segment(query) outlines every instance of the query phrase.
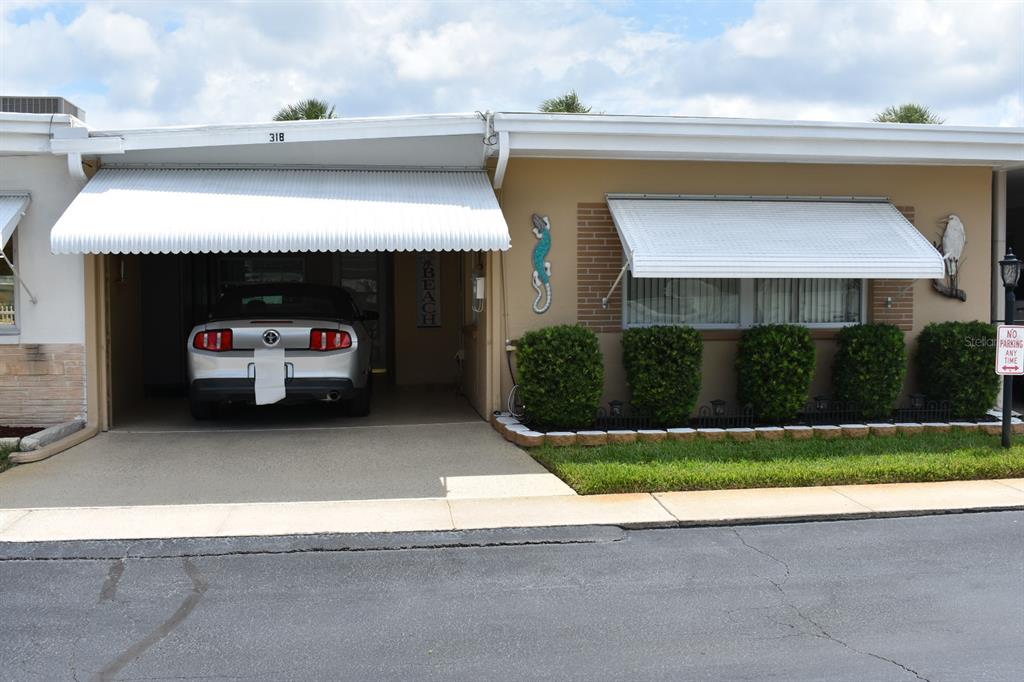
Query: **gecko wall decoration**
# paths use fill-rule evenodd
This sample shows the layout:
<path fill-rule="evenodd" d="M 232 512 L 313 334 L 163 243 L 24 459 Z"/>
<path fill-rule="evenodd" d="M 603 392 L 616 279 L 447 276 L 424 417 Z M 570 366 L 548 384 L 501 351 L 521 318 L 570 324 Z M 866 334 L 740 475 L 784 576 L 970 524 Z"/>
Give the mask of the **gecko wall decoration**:
<path fill-rule="evenodd" d="M 551 275 L 551 266 L 550 261 L 546 260 L 552 246 L 551 233 L 551 226 L 548 217 L 532 214 L 533 225 L 532 232 L 538 241 L 533 250 L 533 263 L 532 284 L 536 294 L 535 300 L 533 304 L 533 311 L 538 314 L 543 314 L 550 308 L 552 300 Z"/>

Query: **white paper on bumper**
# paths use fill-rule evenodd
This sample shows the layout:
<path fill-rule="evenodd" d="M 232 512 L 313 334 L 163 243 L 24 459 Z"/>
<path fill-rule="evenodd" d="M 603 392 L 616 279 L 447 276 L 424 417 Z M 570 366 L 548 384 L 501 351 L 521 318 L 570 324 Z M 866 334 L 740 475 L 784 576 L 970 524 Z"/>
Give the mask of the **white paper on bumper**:
<path fill-rule="evenodd" d="M 275 403 L 283 399 L 286 395 L 285 386 L 286 369 L 285 364 L 285 350 L 281 348 L 256 348 L 254 352 L 255 378 L 255 401 L 257 405 L 262 405 Z"/>

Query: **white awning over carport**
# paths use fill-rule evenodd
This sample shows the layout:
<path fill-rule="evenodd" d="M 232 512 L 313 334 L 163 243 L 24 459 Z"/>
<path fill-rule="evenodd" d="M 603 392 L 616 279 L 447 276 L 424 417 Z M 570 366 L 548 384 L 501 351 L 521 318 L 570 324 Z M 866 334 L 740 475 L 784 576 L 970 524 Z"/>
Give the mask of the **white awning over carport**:
<path fill-rule="evenodd" d="M 96 173 L 51 230 L 51 250 L 55 253 L 186 253 L 344 251 L 463 251 L 504 250 L 510 247 L 509 231 L 484 171 L 431 171 L 280 169 L 104 168 Z"/>
<path fill-rule="evenodd" d="M 887 199 L 822 199 L 690 197 L 647 195 L 608 195 L 608 203 L 633 277 L 651 278 L 943 278 L 944 262 L 938 251 Z"/>
<path fill-rule="evenodd" d="M 0 250 L 5 247 L 13 234 L 21 218 L 26 211 L 30 202 L 30 196 L 26 191 L 17 193 L 0 193 Z"/>

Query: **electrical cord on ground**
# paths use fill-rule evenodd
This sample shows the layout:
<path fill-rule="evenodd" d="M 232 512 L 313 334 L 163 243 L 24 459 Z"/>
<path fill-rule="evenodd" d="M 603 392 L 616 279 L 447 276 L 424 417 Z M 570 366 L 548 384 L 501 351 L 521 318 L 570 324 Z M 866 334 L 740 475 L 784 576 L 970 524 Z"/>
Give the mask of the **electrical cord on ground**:
<path fill-rule="evenodd" d="M 515 376 L 512 360 L 512 355 L 513 351 L 506 349 L 506 357 L 509 373 L 512 380 L 512 386 L 509 392 L 506 403 L 506 410 L 514 417 L 521 417 L 523 414 L 522 404 L 518 401 L 519 386 Z"/>

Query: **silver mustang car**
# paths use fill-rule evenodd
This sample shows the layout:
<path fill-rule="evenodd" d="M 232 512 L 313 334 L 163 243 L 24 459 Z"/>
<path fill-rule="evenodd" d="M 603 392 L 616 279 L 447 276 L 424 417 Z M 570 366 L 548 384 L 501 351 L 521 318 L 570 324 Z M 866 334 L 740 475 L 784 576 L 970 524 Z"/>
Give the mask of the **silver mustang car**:
<path fill-rule="evenodd" d="M 343 403 L 352 415 L 363 416 L 369 413 L 371 382 L 370 362 L 371 338 L 363 322 L 377 319 L 377 312 L 360 312 L 346 291 L 338 287 L 292 283 L 270 283 L 232 287 L 221 294 L 206 323 L 196 326 L 190 333 L 187 344 L 191 413 L 197 420 L 214 417 L 220 404 L 230 402 L 263 404 L 313 400 Z"/>

